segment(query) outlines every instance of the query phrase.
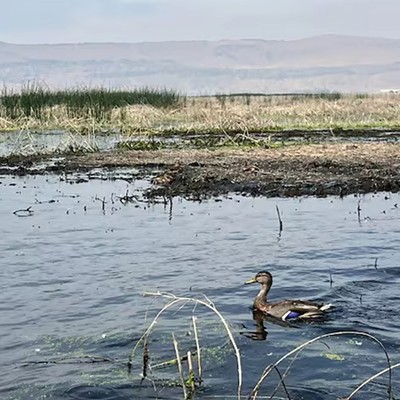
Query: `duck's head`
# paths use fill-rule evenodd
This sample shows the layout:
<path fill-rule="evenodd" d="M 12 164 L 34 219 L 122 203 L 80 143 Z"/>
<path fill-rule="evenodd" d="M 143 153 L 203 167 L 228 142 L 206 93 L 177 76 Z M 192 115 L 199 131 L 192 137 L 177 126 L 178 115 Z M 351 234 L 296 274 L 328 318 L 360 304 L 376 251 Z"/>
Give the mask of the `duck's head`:
<path fill-rule="evenodd" d="M 271 287 L 273 279 L 271 274 L 267 271 L 262 271 L 258 273 L 257 272 L 256 276 L 249 280 L 244 283 L 247 284 L 256 283 L 265 284 Z"/>

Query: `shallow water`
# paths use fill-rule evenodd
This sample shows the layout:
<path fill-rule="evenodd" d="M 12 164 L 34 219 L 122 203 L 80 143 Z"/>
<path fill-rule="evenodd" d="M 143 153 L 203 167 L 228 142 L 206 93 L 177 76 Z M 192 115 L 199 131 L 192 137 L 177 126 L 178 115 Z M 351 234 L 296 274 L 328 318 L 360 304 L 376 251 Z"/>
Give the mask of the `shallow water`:
<path fill-rule="evenodd" d="M 21 130 L 22 131 L 0 132 L 0 157 L 14 155 L 29 155 L 45 153 L 62 153 L 68 151 L 77 151 L 81 150 L 88 151 L 105 150 L 113 148 L 117 142 L 121 141 L 121 135 L 117 134 L 104 134 L 98 133 L 94 135 L 92 134 L 82 135 L 78 133 L 74 133 L 62 131 L 36 132 Z"/>
<path fill-rule="evenodd" d="M 59 131 L 35 132 L 22 130 L 9 132 L 0 132 L 0 157 L 6 157 L 12 155 L 30 155 L 46 153 L 59 153 L 85 151 L 100 151 L 109 150 L 119 146 L 126 148 L 136 141 L 150 141 L 149 135 L 141 135 L 127 136 L 117 132 L 88 134 L 83 135 L 76 132 Z M 396 131 L 385 132 L 373 131 L 358 134 L 345 132 L 341 135 L 334 135 L 330 132 L 308 132 L 277 132 L 271 137 L 270 133 L 252 134 L 253 139 L 261 139 L 300 143 L 305 142 L 339 142 L 343 141 L 350 142 L 397 142 L 400 137 L 400 132 Z M 220 139 L 222 144 L 227 139 L 225 135 L 211 134 L 185 135 L 160 136 L 150 139 L 167 148 L 186 147 L 192 148 L 196 147 L 193 142 L 215 140 Z"/>
<path fill-rule="evenodd" d="M 0 176 L 1 263 L 0 274 L 0 398 L 5 399 L 90 399 L 179 398 L 182 390 L 171 383 L 179 379 L 175 366 L 151 369 L 157 392 L 148 379 L 140 387 L 141 351 L 135 355 L 133 370 L 129 374 L 126 365 L 131 350 L 164 303 L 160 298 L 142 297 L 145 291 L 164 291 L 213 301 L 230 324 L 242 355 L 243 369 L 243 394 L 248 394 L 267 365 L 298 345 L 321 334 L 342 330 L 356 330 L 371 333 L 383 342 L 394 363 L 399 362 L 400 318 L 398 313 L 400 273 L 399 250 L 400 195 L 381 193 L 360 197 L 360 219 L 357 214 L 358 197 L 273 199 L 234 196 L 195 204 L 174 198 L 172 205 L 149 205 L 141 199 L 142 190 L 148 182 L 136 182 L 132 185 L 123 180 L 93 180 L 80 184 L 64 181 L 57 176 Z M 377 344 L 364 337 L 347 336 L 326 339 L 321 343 L 306 348 L 294 361 L 285 382 L 292 399 L 332 399 L 347 395 L 363 380 L 386 367 L 385 355 Z M 198 306 L 180 304 L 161 318 L 150 338 L 149 349 L 152 364 L 174 358 L 171 335 L 175 331 L 181 350 L 195 349 L 190 317 L 197 314 L 204 366 L 204 388 L 198 397 L 235 396 L 237 382 L 236 359 L 221 325 L 213 314 Z M 264 322 L 266 332 L 255 340 L 248 338 L 255 329 L 250 306 L 258 288 L 242 283 L 264 268 L 270 270 L 275 278 L 270 298 L 306 298 L 335 303 L 336 308 L 326 322 L 290 327 Z M 385 398 L 387 379 L 386 375 L 360 393 L 363 399 Z M 271 373 L 260 394 L 272 394 L 278 379 L 276 373 Z M 125 196 L 127 190 L 140 200 L 122 204 L 116 196 Z M 283 230 L 280 236 L 276 204 L 282 214 Z M 394 388 L 398 394 L 398 371 L 393 370 Z M 275 398 L 287 398 L 280 387 Z M 279 366 L 282 374 L 292 359 Z M 30 207 L 32 212 L 12 212 Z"/>

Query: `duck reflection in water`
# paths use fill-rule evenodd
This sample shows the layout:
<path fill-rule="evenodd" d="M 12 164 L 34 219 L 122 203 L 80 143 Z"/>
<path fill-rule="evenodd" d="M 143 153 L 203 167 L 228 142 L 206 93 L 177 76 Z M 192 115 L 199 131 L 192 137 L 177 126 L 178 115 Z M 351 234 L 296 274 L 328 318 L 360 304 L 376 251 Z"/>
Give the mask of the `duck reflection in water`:
<path fill-rule="evenodd" d="M 264 325 L 264 321 L 278 325 L 284 327 L 298 328 L 298 327 L 285 321 L 272 317 L 257 309 L 253 309 L 253 319 L 255 323 L 255 330 L 253 331 L 250 330 L 239 332 L 244 336 L 253 340 L 267 340 L 268 331 Z"/>
<path fill-rule="evenodd" d="M 264 314 L 261 312 L 257 310 L 253 310 L 253 318 L 255 322 L 255 329 L 254 331 L 248 330 L 240 332 L 242 335 L 253 340 L 266 340 L 268 333 L 264 325 Z M 245 325 L 244 328 L 246 328 L 247 329 Z"/>

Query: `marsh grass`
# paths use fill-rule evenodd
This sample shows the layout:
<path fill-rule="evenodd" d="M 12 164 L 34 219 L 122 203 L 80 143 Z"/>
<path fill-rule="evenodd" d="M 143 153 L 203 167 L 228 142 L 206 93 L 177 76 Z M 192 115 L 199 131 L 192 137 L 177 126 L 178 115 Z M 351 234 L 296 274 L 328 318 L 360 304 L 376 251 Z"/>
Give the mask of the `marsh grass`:
<path fill-rule="evenodd" d="M 335 93 L 275 95 L 250 94 L 246 93 L 229 95 L 220 94 L 209 97 L 194 97 L 188 98 L 172 91 L 143 88 L 135 91 L 114 91 L 102 88 L 94 89 L 79 89 L 54 92 L 42 87 L 32 86 L 24 88 L 19 94 L 4 88 L 0 100 L 0 130 L 38 130 L 45 131 L 54 129 L 78 131 L 85 134 L 98 132 L 119 133 L 129 135 L 144 134 L 148 135 L 227 134 L 271 133 L 285 131 L 328 131 L 333 135 L 348 130 L 400 130 L 400 96 L 395 94 L 347 94 Z"/>
<path fill-rule="evenodd" d="M 165 108 L 175 106 L 180 101 L 182 96 L 173 91 L 147 88 L 142 88 L 130 91 L 124 90 L 115 90 L 103 88 L 84 88 L 52 91 L 44 85 L 28 84 L 18 92 L 3 87 L 0 97 L 0 117 L 10 120 L 32 119 L 40 121 L 46 121 L 60 117 L 60 109 L 67 119 L 72 120 L 82 118 L 88 118 L 97 121 L 110 121 L 113 116 L 113 110 L 119 108 L 119 117 L 123 121 L 126 115 L 125 108 L 132 105 L 144 105 L 159 108 Z"/>

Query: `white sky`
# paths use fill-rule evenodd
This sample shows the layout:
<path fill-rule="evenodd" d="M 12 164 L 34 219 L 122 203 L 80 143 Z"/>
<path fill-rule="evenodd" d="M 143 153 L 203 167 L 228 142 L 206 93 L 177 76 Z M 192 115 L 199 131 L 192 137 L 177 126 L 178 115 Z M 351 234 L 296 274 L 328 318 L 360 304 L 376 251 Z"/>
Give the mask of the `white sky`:
<path fill-rule="evenodd" d="M 113 42 L 130 42 L 180 40 L 210 40 L 244 38 L 275 39 L 296 39 L 325 34 L 334 34 L 396 38 L 400 38 L 400 0 L 0 0 L 0 41 L 15 43 Z"/>

